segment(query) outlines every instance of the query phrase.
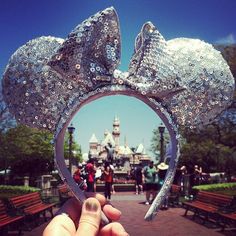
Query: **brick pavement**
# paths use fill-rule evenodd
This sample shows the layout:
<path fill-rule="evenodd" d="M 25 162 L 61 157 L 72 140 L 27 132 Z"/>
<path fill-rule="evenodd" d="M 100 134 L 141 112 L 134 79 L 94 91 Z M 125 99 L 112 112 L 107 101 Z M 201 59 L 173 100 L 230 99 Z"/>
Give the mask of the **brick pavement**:
<path fill-rule="evenodd" d="M 143 218 L 148 208 L 148 206 L 144 204 L 145 196 L 143 195 L 135 195 L 132 193 L 118 193 L 112 196 L 112 204 L 123 212 L 120 221 L 124 226 L 131 236 L 155 236 L 159 235 L 164 236 L 210 236 L 218 236 L 222 235 L 231 236 L 236 235 L 236 231 L 232 230 L 227 230 L 226 232 L 222 233 L 219 228 L 215 228 L 213 224 L 207 223 L 206 226 L 202 226 L 200 221 L 192 221 L 191 216 L 187 217 L 183 217 L 184 209 L 180 208 L 170 208 L 167 210 L 160 211 L 155 219 L 151 222 L 147 222 L 143 220 Z M 43 230 L 47 223 L 45 223 L 30 232 L 24 232 L 23 236 L 38 236 L 42 235 Z M 14 236 L 18 234 L 15 233 L 11 233 L 10 236 Z"/>

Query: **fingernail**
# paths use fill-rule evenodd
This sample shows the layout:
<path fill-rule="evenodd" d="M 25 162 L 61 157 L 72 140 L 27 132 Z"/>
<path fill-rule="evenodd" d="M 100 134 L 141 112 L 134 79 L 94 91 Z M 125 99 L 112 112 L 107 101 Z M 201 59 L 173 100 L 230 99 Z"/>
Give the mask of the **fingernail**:
<path fill-rule="evenodd" d="M 85 209 L 88 211 L 93 212 L 97 212 L 98 211 L 98 207 L 97 203 L 92 201 L 93 200 L 89 200 L 85 202 Z"/>

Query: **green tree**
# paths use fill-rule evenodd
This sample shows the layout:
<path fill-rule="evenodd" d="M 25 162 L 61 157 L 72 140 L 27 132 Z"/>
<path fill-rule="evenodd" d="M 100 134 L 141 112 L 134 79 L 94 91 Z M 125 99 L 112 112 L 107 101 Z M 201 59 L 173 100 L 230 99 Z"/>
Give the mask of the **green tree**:
<path fill-rule="evenodd" d="M 236 113 L 236 109 L 231 106 L 231 108 L 222 113 L 213 123 L 207 126 L 201 130 L 196 129 L 192 130 L 186 128 L 181 131 L 182 135 L 185 139 L 186 142 L 182 145 L 181 149 L 181 153 L 180 164 L 197 164 L 202 166 L 204 171 L 209 172 L 218 171 L 222 171 L 226 172 L 229 176 L 236 173 Z"/>
<path fill-rule="evenodd" d="M 0 169 L 2 170 L 10 168 L 11 172 L 14 176 L 29 176 L 32 181 L 36 179 L 39 175 L 50 173 L 54 167 L 53 160 L 53 155 L 54 155 L 52 142 L 53 138 L 53 134 L 45 130 L 40 130 L 27 127 L 28 126 L 20 125 L 10 129 L 4 133 L 0 133 L 0 139 L 1 143 L 0 148 Z M 82 162 L 82 154 L 80 146 L 77 143 L 73 142 L 72 146 L 73 156 L 77 161 Z M 69 152 L 68 153 L 69 147 L 68 143 L 69 137 L 66 133 L 64 149 L 65 153 L 65 158 L 68 158 Z"/>
<path fill-rule="evenodd" d="M 11 168 L 12 174 L 19 176 L 24 176 L 26 175 L 34 179 L 40 175 L 50 172 L 53 166 L 53 148 L 51 142 L 52 138 L 53 138 L 52 134 L 47 131 L 30 128 L 22 125 L 16 127 L 8 130 L 5 134 L 5 148 L 7 151 L 5 158 L 9 160 L 8 164 Z"/>

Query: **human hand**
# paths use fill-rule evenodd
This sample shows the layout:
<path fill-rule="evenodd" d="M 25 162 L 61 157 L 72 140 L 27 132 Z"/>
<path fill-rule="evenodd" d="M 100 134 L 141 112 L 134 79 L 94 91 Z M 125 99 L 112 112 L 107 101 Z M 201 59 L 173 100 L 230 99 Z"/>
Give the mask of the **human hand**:
<path fill-rule="evenodd" d="M 109 224 L 103 227 L 100 227 L 101 217 L 101 208 L 103 208 L 103 211 L 108 218 L 112 220 L 117 220 L 121 217 L 121 212 L 115 208 L 110 205 L 105 205 L 106 201 L 103 195 L 97 194 L 90 195 L 90 198 L 86 199 L 82 206 L 77 199 L 73 198 L 67 201 L 58 212 L 57 214 L 46 227 L 43 233 L 43 236 L 93 236 L 97 235 L 102 236 L 128 236 L 128 234 L 120 223 L 116 222 L 109 223 Z"/>

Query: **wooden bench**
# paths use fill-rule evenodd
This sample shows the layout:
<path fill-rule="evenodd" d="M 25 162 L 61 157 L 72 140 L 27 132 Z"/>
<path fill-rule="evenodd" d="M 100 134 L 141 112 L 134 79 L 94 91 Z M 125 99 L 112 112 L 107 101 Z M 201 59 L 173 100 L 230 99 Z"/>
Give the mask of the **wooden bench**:
<path fill-rule="evenodd" d="M 27 217 L 33 217 L 40 216 L 41 212 L 43 214 L 45 222 L 47 220 L 46 217 L 46 211 L 48 211 L 51 213 L 51 217 L 53 217 L 53 206 L 55 206 L 55 203 L 48 204 L 43 202 L 41 199 L 40 193 L 38 192 L 33 192 L 35 193 L 31 193 L 23 195 L 10 198 L 9 201 L 13 208 L 15 208 L 19 212 L 23 214 Z"/>
<path fill-rule="evenodd" d="M 57 186 L 59 197 L 60 205 L 63 205 L 68 199 L 72 197 L 72 193 L 71 192 L 67 186 L 66 184 L 61 184 L 63 185 L 58 185 L 58 188 Z"/>
<path fill-rule="evenodd" d="M 220 218 L 219 221 L 219 225 L 221 225 L 222 231 L 225 229 L 226 225 L 231 225 L 236 226 L 236 212 L 226 213 L 224 213 L 220 212 L 219 214 Z"/>
<path fill-rule="evenodd" d="M 8 214 L 7 208 L 2 200 L 0 200 L 0 235 L 7 235 L 8 227 L 13 224 L 20 224 L 24 218 L 24 216 L 12 216 Z M 19 233 L 20 235 L 21 233 L 21 227 L 18 227 Z"/>
<path fill-rule="evenodd" d="M 173 206 L 178 206 L 179 204 L 179 199 L 181 191 L 181 186 L 173 184 L 171 186 L 169 197 L 169 204 Z"/>
<path fill-rule="evenodd" d="M 215 218 L 218 221 L 219 214 L 217 213 L 224 208 L 229 207 L 232 203 L 233 199 L 234 198 L 230 196 L 203 191 L 199 191 L 196 196 L 196 197 L 193 201 L 183 202 L 183 206 L 186 210 L 184 216 L 186 216 L 189 210 L 194 212 L 193 219 L 194 219 L 196 215 L 201 216 L 201 214 L 204 218 L 203 219 L 203 223 L 205 223 L 211 216 L 211 219 Z"/>

